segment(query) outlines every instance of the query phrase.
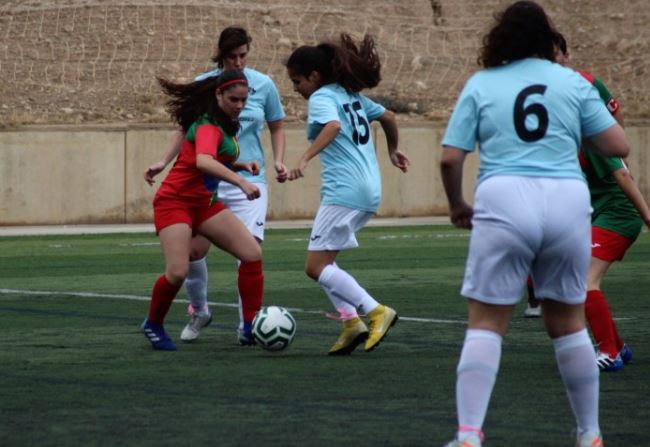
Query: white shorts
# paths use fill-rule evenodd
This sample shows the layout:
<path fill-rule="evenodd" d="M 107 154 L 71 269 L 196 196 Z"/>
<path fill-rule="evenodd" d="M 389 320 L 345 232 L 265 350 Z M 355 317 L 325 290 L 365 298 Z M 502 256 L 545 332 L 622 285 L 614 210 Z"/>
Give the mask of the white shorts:
<path fill-rule="evenodd" d="M 495 176 L 482 181 L 476 189 L 472 232 L 464 280 L 461 295 L 486 303 L 505 305 L 515 304 L 521 300 L 527 276 L 531 273 L 535 287 L 535 295 L 541 299 L 551 299 L 568 304 L 579 304 L 585 301 L 587 275 L 590 259 L 591 217 L 590 196 L 586 185 L 582 180 L 513 176 Z"/>
<path fill-rule="evenodd" d="M 358 247 L 358 243 L 356 239 L 355 233 L 361 229 L 375 213 L 361 211 L 345 207 L 334 205 L 321 205 L 315 218 L 310 238 L 308 249 L 310 251 L 336 251 Z"/>
<path fill-rule="evenodd" d="M 264 239 L 264 234 L 268 204 L 268 191 L 266 183 L 254 183 L 260 189 L 260 197 L 254 200 L 248 200 L 240 188 L 228 182 L 223 181 L 219 183 L 218 194 L 219 199 L 240 219 L 253 235 L 256 238 L 261 241 Z"/>

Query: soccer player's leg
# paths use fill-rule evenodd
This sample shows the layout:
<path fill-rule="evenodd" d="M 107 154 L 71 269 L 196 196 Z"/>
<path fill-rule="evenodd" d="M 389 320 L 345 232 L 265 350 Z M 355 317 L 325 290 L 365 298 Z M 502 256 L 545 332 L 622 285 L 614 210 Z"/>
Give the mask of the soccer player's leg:
<path fill-rule="evenodd" d="M 190 303 L 188 307 L 189 321 L 183 329 L 180 337 L 182 341 L 189 342 L 194 341 L 199 337 L 201 329 L 210 324 L 212 320 L 212 314 L 208 306 L 207 299 L 208 275 L 206 256 L 211 244 L 209 240 L 197 234 L 192 240 L 191 260 L 189 266 L 188 276 L 185 281 L 185 287 Z"/>
<path fill-rule="evenodd" d="M 255 344 L 252 334 L 252 323 L 256 314 L 261 308 L 263 297 L 264 279 L 261 256 L 261 248 L 253 236 L 237 217 L 229 210 L 224 208 L 204 221 L 199 225 L 199 232 L 204 235 L 213 243 L 225 251 L 231 254 L 241 261 L 238 272 L 238 287 L 242 302 L 242 310 L 244 322 L 243 333 L 246 337 L 246 343 L 242 343 L 241 336 L 239 340 L 240 344 Z"/>
<path fill-rule="evenodd" d="M 150 342 L 153 348 L 159 350 L 175 350 L 176 346 L 165 330 L 163 324 L 166 315 L 187 274 L 189 259 L 189 252 L 191 233 L 191 228 L 185 223 L 168 225 L 158 232 L 166 263 L 165 273 L 159 277 L 153 287 L 148 317 L 142 327 L 144 335 Z"/>

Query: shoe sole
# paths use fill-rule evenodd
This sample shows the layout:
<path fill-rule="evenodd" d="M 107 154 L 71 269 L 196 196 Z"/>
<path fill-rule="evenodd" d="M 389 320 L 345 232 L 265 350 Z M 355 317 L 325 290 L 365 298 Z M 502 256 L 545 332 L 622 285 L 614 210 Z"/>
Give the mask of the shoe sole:
<path fill-rule="evenodd" d="M 190 343 L 198 339 L 199 337 L 198 333 L 197 335 L 190 338 L 186 337 L 183 337 L 183 336 L 181 333 L 180 340 L 185 343 Z"/>
<path fill-rule="evenodd" d="M 352 353 L 361 343 L 365 342 L 369 335 L 369 332 L 363 332 L 358 334 L 356 338 L 348 345 L 342 348 L 335 351 L 329 351 L 328 354 L 333 356 L 348 355 Z"/>
<path fill-rule="evenodd" d="M 398 317 L 397 312 L 385 333 L 381 337 L 376 344 L 369 348 L 365 348 L 365 352 L 370 352 L 376 348 L 384 339 L 388 333 L 390 329 L 391 328 L 395 325 L 399 318 Z"/>

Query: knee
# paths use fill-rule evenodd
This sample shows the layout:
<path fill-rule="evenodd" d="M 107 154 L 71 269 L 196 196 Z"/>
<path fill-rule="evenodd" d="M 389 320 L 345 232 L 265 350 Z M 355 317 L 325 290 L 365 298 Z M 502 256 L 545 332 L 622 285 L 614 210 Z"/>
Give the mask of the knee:
<path fill-rule="evenodd" d="M 167 266 L 165 273 L 165 275 L 170 283 L 175 284 L 179 284 L 184 281 L 188 274 L 189 266 L 187 262 L 182 264 L 176 264 Z"/>
<path fill-rule="evenodd" d="M 262 252 L 260 244 L 254 243 L 256 244 L 251 246 L 247 248 L 246 252 L 240 257 L 240 262 L 254 262 L 262 260 Z"/>
<path fill-rule="evenodd" d="M 305 266 L 305 272 L 308 277 L 315 281 L 318 281 L 323 270 L 326 266 L 326 265 L 318 263 L 311 263 L 307 262 Z"/>
<path fill-rule="evenodd" d="M 190 255 L 190 260 L 193 261 L 199 260 L 203 258 L 207 255 L 211 243 L 206 239 L 202 237 L 198 236 L 193 238 L 191 246 Z"/>

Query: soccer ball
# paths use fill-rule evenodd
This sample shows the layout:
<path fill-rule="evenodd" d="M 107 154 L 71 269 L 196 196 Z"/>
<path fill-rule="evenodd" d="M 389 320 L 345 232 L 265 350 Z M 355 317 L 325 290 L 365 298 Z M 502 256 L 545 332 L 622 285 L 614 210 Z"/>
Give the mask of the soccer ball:
<path fill-rule="evenodd" d="M 292 315 L 285 308 L 276 306 L 268 306 L 261 309 L 254 318 L 252 325 L 252 332 L 257 344 L 263 348 L 270 351 L 279 351 L 285 349 L 292 341 L 296 332 L 296 322 Z"/>

